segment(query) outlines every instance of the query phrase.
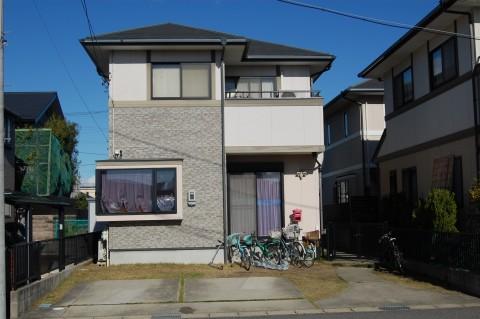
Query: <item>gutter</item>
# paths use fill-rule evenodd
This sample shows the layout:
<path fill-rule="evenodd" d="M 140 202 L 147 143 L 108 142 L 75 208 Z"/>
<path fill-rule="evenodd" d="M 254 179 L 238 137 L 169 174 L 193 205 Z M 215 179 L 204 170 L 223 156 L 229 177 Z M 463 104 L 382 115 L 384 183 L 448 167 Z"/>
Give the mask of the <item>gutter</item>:
<path fill-rule="evenodd" d="M 227 41 L 224 39 L 221 40 L 222 45 L 221 60 L 220 58 L 221 66 L 221 123 L 222 157 L 222 178 L 223 210 L 223 219 L 224 223 L 223 227 L 224 259 L 224 264 L 228 264 L 228 255 L 227 242 L 228 230 L 227 197 L 227 187 L 226 164 L 225 137 L 225 101 L 224 64 L 224 60 Z"/>

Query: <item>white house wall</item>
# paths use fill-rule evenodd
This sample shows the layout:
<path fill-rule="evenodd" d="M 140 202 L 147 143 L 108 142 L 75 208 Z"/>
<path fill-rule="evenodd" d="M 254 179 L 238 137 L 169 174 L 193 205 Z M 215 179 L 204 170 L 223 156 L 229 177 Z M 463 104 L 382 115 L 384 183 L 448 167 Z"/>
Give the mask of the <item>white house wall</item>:
<path fill-rule="evenodd" d="M 237 106 L 225 108 L 225 142 L 227 147 L 232 146 L 307 146 L 314 145 L 319 146 L 323 145 L 323 133 L 322 129 L 323 117 L 322 107 L 319 105 L 314 106 L 253 106 L 245 107 Z"/>
<path fill-rule="evenodd" d="M 146 62 L 146 51 L 116 51 L 111 55 L 110 73 L 111 71 L 110 95 L 111 99 L 115 100 L 130 101 L 142 101 L 147 99 L 147 78 L 149 75 Z M 137 79 L 134 81 L 130 80 L 132 79 Z"/>
<path fill-rule="evenodd" d="M 379 156 L 381 156 L 413 146 L 469 128 L 473 127 L 473 115 L 472 86 L 470 80 L 434 98 L 429 100 L 423 104 L 389 120 L 387 128 L 387 136 L 382 146 Z"/>
<path fill-rule="evenodd" d="M 310 81 L 310 72 L 308 66 L 281 66 L 281 90 L 285 90 L 300 91 L 310 91 L 311 84 Z M 310 96 L 309 93 L 296 93 L 297 97 L 306 97 Z"/>

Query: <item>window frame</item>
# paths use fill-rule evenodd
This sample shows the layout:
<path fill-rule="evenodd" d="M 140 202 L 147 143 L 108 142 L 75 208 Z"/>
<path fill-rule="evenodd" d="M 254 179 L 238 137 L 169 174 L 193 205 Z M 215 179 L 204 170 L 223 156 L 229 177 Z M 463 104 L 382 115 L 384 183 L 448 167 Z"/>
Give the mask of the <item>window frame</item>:
<path fill-rule="evenodd" d="M 183 215 L 183 204 L 182 165 L 182 161 L 173 161 L 166 163 L 160 163 L 156 164 L 148 163 L 125 161 L 105 161 L 97 164 L 96 175 L 97 194 L 96 195 L 96 217 L 98 221 L 119 221 L 152 220 L 181 220 Z M 121 171 L 124 170 L 147 170 L 152 172 L 152 177 L 151 202 L 152 207 L 151 212 L 128 212 L 110 213 L 102 211 L 102 173 L 108 171 Z M 157 170 L 162 169 L 171 169 L 175 168 L 175 198 L 176 202 L 174 211 L 160 211 L 156 202 L 156 196 Z"/>
<path fill-rule="evenodd" d="M 238 76 L 235 82 L 235 91 L 227 92 L 228 93 L 239 94 L 241 98 L 258 99 L 274 98 L 276 94 L 277 90 L 277 85 L 276 76 Z M 238 91 L 238 83 L 242 80 L 260 80 L 260 90 L 259 92 L 251 90 L 251 83 L 252 82 L 248 81 L 248 91 Z M 273 91 L 267 91 L 263 92 L 262 89 L 263 80 L 267 80 L 265 79 L 272 80 L 273 87 Z M 263 94 L 267 94 L 270 93 L 271 97 L 264 97 Z M 259 94 L 259 97 L 252 97 L 251 94 Z M 228 77 L 231 78 L 236 78 L 234 77 Z"/>
<path fill-rule="evenodd" d="M 212 69 L 211 62 L 152 62 L 150 69 L 150 96 L 151 100 L 212 100 Z M 153 73 L 154 67 L 161 65 L 179 65 L 180 76 L 179 97 L 158 97 L 154 96 L 154 88 Z M 208 66 L 208 96 L 204 97 L 183 97 L 183 73 L 182 66 L 187 64 L 199 64 L 203 65 Z"/>
<path fill-rule="evenodd" d="M 430 90 L 433 91 L 455 79 L 459 77 L 459 66 L 458 43 L 457 36 L 453 36 L 448 39 L 444 41 L 433 49 L 428 52 L 429 66 L 429 72 Z M 441 54 L 442 77 L 445 69 L 445 59 L 444 48 L 448 45 L 450 41 L 453 41 L 455 72 L 452 76 L 448 78 L 444 78 L 438 83 L 434 83 L 433 64 L 433 56 L 439 49 Z"/>
<path fill-rule="evenodd" d="M 392 85 L 393 87 L 394 105 L 394 109 L 396 110 L 400 108 L 413 101 L 415 97 L 414 80 L 413 66 L 411 64 L 393 77 Z M 405 99 L 405 81 L 404 77 L 407 72 L 410 72 L 411 75 L 412 91 L 411 97 L 409 99 Z M 396 87 L 397 79 L 401 78 L 401 84 L 402 82 L 401 89 L 402 87 L 401 92 L 397 92 Z M 399 105 L 398 103 L 398 94 L 401 93 L 401 101 Z"/>
<path fill-rule="evenodd" d="M 327 145 L 331 145 L 332 144 L 331 135 L 331 124 L 327 124 L 327 133 L 326 131 L 327 137 Z"/>
<path fill-rule="evenodd" d="M 344 133 L 344 137 L 348 137 L 350 133 L 349 126 L 349 112 L 347 111 L 346 110 L 343 114 L 343 121 Z"/>
<path fill-rule="evenodd" d="M 350 183 L 349 179 L 345 178 L 343 179 L 339 179 L 335 181 L 335 203 L 339 205 L 346 204 L 350 203 Z M 342 184 L 344 184 L 344 191 L 342 194 Z"/>

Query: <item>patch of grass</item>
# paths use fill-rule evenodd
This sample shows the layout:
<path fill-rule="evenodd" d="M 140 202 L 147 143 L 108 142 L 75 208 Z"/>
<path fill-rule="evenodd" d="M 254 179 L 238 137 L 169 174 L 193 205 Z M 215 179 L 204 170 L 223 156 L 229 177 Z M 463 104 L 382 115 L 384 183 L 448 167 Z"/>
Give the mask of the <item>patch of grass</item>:
<path fill-rule="evenodd" d="M 56 289 L 41 299 L 39 303 L 54 303 L 58 302 L 77 284 L 103 280 L 153 279 L 180 279 L 180 289 L 184 289 L 184 285 L 183 280 L 193 278 L 216 278 L 239 277 L 262 277 L 266 276 L 286 278 L 290 280 L 303 294 L 309 301 L 315 301 L 335 295 L 345 288 L 348 285 L 336 275 L 335 267 L 321 262 L 308 269 L 292 266 L 286 271 L 279 271 L 253 267 L 248 271 L 236 265 L 227 265 L 221 270 L 205 265 L 157 264 L 145 264 L 121 265 L 106 267 L 102 267 L 92 264 L 88 265 L 76 270 Z M 178 301 L 182 303 L 183 294 L 182 290 Z"/>
<path fill-rule="evenodd" d="M 424 289 L 437 291 L 445 293 L 451 292 L 451 291 L 427 281 L 421 278 L 417 278 L 406 276 L 401 276 L 394 274 L 386 272 L 376 271 L 378 272 L 374 272 L 383 279 L 402 285 L 415 289 Z"/>

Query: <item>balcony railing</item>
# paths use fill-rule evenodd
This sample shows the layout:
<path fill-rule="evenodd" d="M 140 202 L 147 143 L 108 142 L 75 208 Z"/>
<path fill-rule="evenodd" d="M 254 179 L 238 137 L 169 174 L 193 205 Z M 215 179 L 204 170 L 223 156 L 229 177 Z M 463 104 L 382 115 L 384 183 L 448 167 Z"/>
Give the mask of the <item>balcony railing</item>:
<path fill-rule="evenodd" d="M 320 91 L 302 90 L 283 90 L 281 91 L 235 91 L 225 92 L 225 98 L 228 99 L 284 99 L 307 98 L 316 98 L 320 97 Z"/>

